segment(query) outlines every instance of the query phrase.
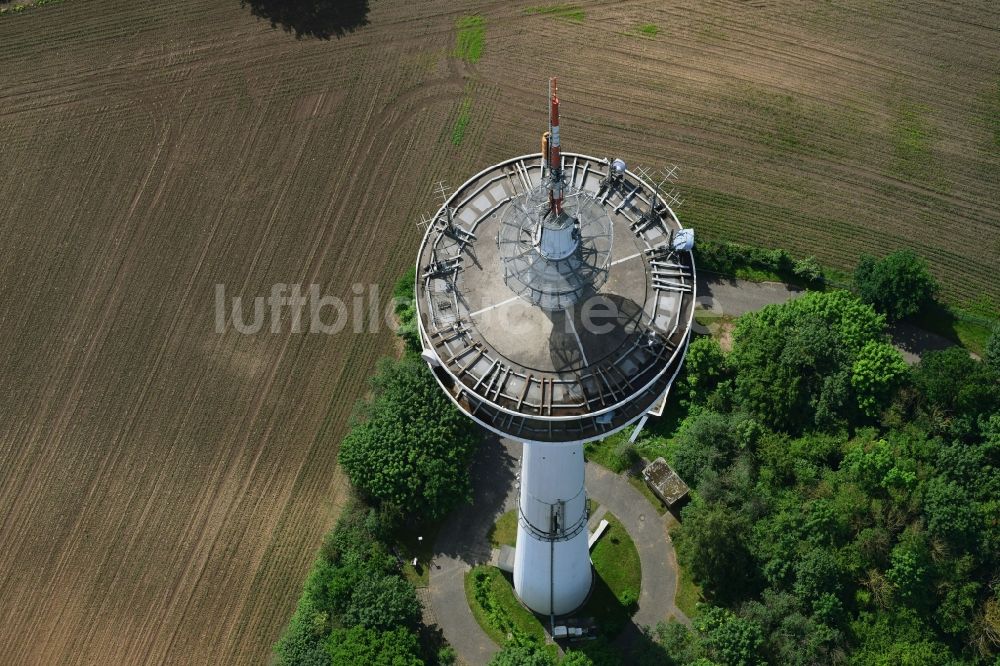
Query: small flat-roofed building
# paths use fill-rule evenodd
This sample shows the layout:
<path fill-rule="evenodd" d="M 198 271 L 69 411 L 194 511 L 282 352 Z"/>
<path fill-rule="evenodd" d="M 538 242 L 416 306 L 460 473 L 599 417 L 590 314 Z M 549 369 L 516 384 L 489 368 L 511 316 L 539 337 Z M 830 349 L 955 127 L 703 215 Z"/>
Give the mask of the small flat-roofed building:
<path fill-rule="evenodd" d="M 645 481 L 652 491 L 665 503 L 668 508 L 672 508 L 679 502 L 688 495 L 689 489 L 687 485 L 667 463 L 664 458 L 659 457 L 644 468 L 642 474 Z"/>

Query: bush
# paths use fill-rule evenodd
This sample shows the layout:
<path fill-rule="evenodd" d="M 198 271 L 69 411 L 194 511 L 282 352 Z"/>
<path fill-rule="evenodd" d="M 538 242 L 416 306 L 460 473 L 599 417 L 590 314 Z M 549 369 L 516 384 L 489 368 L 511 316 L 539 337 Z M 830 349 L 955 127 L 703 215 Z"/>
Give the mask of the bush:
<path fill-rule="evenodd" d="M 638 459 L 633 443 L 626 437 L 621 437 L 615 445 L 611 455 L 608 461 L 610 469 L 617 473 L 621 473 L 630 469 Z"/>
<path fill-rule="evenodd" d="M 929 273 L 926 263 L 911 250 L 901 250 L 888 255 L 881 260 L 875 260 L 872 256 L 862 255 L 855 270 L 854 281 L 861 299 L 885 315 L 891 321 L 898 321 L 918 314 L 933 302 L 937 287 L 937 283 Z"/>
<path fill-rule="evenodd" d="M 414 352 L 420 352 L 422 348 L 419 333 L 414 289 L 416 277 L 415 268 L 410 268 L 397 282 L 393 290 L 393 308 L 399 324 L 396 334 L 401 337 L 407 350 Z"/>
<path fill-rule="evenodd" d="M 420 657 L 418 636 L 412 632 L 402 628 L 393 630 L 380 632 L 360 626 L 356 626 L 348 629 L 335 629 L 326 640 L 326 649 L 329 659 L 326 663 L 330 666 L 354 666 L 361 664 L 368 666 L 423 666 L 424 662 Z"/>
<path fill-rule="evenodd" d="M 413 589 L 399 574 L 395 558 L 390 556 L 383 540 L 387 536 L 384 522 L 376 513 L 359 504 L 352 504 L 346 507 L 340 520 L 324 540 L 318 557 L 309 573 L 296 609 L 288 626 L 275 646 L 278 663 L 286 666 L 321 665 L 357 663 L 396 663 L 379 660 L 386 649 L 381 633 L 403 632 L 389 642 L 406 641 L 404 656 L 415 652 L 408 647 L 409 636 L 419 627 L 421 609 Z M 372 661 L 350 661 L 361 656 L 372 657 Z M 404 659 L 401 664 L 413 663 Z"/>
<path fill-rule="evenodd" d="M 789 281 L 801 281 L 814 286 L 821 286 L 825 279 L 822 269 L 817 260 L 813 257 L 795 261 L 784 249 L 769 249 L 734 243 L 706 241 L 702 240 L 695 247 L 695 260 L 700 268 L 721 274 L 734 276 L 742 269 L 754 269 L 775 274 L 780 278 Z"/>
<path fill-rule="evenodd" d="M 725 356 L 719 344 L 713 337 L 696 337 L 690 342 L 684 361 L 684 366 L 677 384 L 681 398 L 692 404 L 703 404 L 722 380 L 728 375 Z"/>
<path fill-rule="evenodd" d="M 495 655 L 488 666 L 555 666 L 555 662 L 549 654 L 540 647 L 534 644 L 525 644 L 509 643 Z"/>
<path fill-rule="evenodd" d="M 984 354 L 984 361 L 989 369 L 996 375 L 1000 375 L 1000 326 L 994 329 L 987 345 Z"/>
<path fill-rule="evenodd" d="M 636 612 L 638 608 L 638 603 L 639 595 L 634 589 L 626 589 L 621 594 L 619 599 L 622 605 L 630 615 Z"/>
<path fill-rule="evenodd" d="M 807 283 L 821 284 L 826 280 L 821 266 L 815 257 L 811 256 L 810 257 L 796 261 L 792 270 L 794 275 Z"/>

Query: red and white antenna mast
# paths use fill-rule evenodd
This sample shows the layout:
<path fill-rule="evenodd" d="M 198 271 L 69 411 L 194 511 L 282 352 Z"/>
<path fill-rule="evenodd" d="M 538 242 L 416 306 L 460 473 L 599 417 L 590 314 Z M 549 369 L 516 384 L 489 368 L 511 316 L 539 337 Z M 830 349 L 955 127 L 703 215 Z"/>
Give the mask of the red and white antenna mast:
<path fill-rule="evenodd" d="M 559 102 L 557 92 L 557 77 L 551 77 L 549 83 L 550 110 L 549 117 L 548 156 L 550 179 L 549 188 L 550 210 L 554 216 L 558 216 L 562 213 L 563 191 L 559 128 Z"/>

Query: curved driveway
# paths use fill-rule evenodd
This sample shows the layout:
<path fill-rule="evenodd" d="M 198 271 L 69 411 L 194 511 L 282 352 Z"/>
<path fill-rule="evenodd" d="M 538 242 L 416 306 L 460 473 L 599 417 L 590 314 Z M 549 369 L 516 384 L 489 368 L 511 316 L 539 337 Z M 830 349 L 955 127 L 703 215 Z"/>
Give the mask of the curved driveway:
<path fill-rule="evenodd" d="M 474 497 L 472 505 L 462 507 L 451 514 L 439 533 L 429 576 L 429 587 L 422 593 L 427 623 L 438 625 L 463 662 L 473 666 L 487 663 L 499 648 L 482 630 L 472 616 L 467 604 L 464 589 L 464 576 L 473 566 L 490 561 L 488 533 L 497 518 L 515 506 L 515 478 L 521 443 L 506 440 L 488 439 L 473 467 Z M 586 472 L 587 494 L 618 517 L 634 541 L 640 556 L 642 579 L 638 610 L 633 619 L 634 626 L 652 625 L 671 616 L 687 621 L 674 604 L 677 574 L 673 550 L 667 530 L 669 514 L 662 516 L 625 478 L 588 462 Z"/>

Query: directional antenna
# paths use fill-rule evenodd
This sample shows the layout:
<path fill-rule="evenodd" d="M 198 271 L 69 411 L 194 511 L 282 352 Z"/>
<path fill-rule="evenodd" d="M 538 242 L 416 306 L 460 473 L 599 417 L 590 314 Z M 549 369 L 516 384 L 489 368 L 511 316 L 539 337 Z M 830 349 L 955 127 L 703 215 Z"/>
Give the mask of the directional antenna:
<path fill-rule="evenodd" d="M 421 213 L 421 220 L 415 225 L 425 232 L 430 226 L 434 222 L 434 218 L 430 216 L 425 213 Z"/>
<path fill-rule="evenodd" d="M 436 183 L 433 187 L 432 192 L 440 197 L 442 201 L 442 203 L 448 199 L 448 194 L 449 188 L 445 182 L 446 181 L 441 180 Z"/>
<path fill-rule="evenodd" d="M 683 202 L 678 191 L 674 188 L 667 190 L 667 186 L 676 182 L 679 177 L 679 169 L 677 165 L 672 165 L 669 167 L 652 172 L 648 169 L 644 167 L 637 168 L 637 173 L 653 187 L 654 195 L 672 208 L 680 206 Z"/>

